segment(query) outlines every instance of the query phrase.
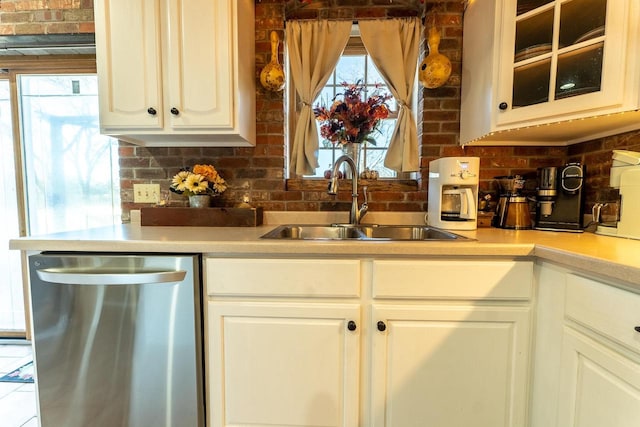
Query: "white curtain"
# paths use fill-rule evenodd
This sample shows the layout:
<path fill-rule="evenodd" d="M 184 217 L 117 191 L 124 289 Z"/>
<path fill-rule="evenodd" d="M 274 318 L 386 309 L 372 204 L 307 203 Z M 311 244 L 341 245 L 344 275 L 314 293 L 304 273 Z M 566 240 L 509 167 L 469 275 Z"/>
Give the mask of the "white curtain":
<path fill-rule="evenodd" d="M 396 126 L 393 133 L 384 163 L 386 167 L 399 172 L 419 171 L 419 150 L 416 124 L 411 109 L 413 90 L 417 68 L 417 64 L 422 26 L 419 18 L 399 18 L 386 20 L 360 20 L 359 25 L 362 40 L 367 51 L 399 105 L 399 112 Z"/>
<path fill-rule="evenodd" d="M 311 104 L 325 85 L 334 69 L 348 41 L 352 24 L 351 21 L 328 21 L 287 21 L 285 34 L 291 70 L 291 75 L 297 92 L 302 102 L 302 106 L 295 130 L 290 165 L 291 169 L 297 175 L 313 174 L 318 165 L 317 155 L 318 147 L 317 127 Z"/>

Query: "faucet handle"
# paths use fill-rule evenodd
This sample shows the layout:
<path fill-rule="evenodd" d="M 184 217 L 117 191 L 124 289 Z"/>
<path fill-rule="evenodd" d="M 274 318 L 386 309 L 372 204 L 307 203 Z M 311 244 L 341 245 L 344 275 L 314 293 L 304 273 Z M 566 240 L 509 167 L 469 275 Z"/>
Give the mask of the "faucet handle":
<path fill-rule="evenodd" d="M 363 205 L 368 205 L 368 195 L 367 191 L 368 187 L 366 186 L 362 186 L 364 199 Z"/>

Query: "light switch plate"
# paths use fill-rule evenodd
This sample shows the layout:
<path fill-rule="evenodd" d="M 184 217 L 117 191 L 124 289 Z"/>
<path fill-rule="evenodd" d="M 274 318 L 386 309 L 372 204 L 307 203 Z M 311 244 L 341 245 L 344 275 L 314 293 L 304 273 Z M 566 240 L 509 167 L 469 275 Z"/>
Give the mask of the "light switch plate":
<path fill-rule="evenodd" d="M 160 188 L 159 184 L 133 184 L 134 194 L 134 203 L 157 203 L 159 199 Z"/>

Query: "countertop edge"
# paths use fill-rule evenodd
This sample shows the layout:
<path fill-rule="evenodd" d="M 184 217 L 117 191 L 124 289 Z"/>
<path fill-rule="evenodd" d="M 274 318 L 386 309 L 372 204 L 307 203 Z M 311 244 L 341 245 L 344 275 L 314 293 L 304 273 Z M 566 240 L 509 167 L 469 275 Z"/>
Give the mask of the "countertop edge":
<path fill-rule="evenodd" d="M 127 224 L 39 236 L 10 239 L 9 249 L 28 251 L 158 253 L 200 253 L 210 256 L 250 256 L 255 257 L 288 256 L 296 257 L 309 256 L 333 257 L 340 256 L 420 259 L 426 256 L 443 258 L 462 257 L 475 258 L 534 258 L 551 262 L 599 276 L 628 283 L 640 291 L 640 241 L 585 233 L 568 233 L 527 230 L 523 231 L 492 229 L 479 229 L 475 231 L 458 233 L 476 240 L 468 241 L 454 241 L 406 242 L 398 241 L 377 242 L 355 241 L 289 241 L 260 239 L 262 235 L 274 228 L 274 224 L 255 227 L 145 227 Z"/>
<path fill-rule="evenodd" d="M 640 291 L 640 269 L 638 268 L 594 257 L 542 245 L 536 245 L 535 250 L 535 258 L 559 265 L 577 269 L 592 274 L 601 278 L 619 280 L 633 285 Z"/>

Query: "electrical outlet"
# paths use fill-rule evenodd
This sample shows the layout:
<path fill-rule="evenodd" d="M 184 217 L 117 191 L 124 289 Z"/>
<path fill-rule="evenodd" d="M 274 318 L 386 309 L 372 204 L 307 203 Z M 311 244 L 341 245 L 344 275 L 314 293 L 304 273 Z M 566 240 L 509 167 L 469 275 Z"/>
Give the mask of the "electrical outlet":
<path fill-rule="evenodd" d="M 160 184 L 133 184 L 134 194 L 134 203 L 157 203 L 159 199 L 160 189 Z"/>

